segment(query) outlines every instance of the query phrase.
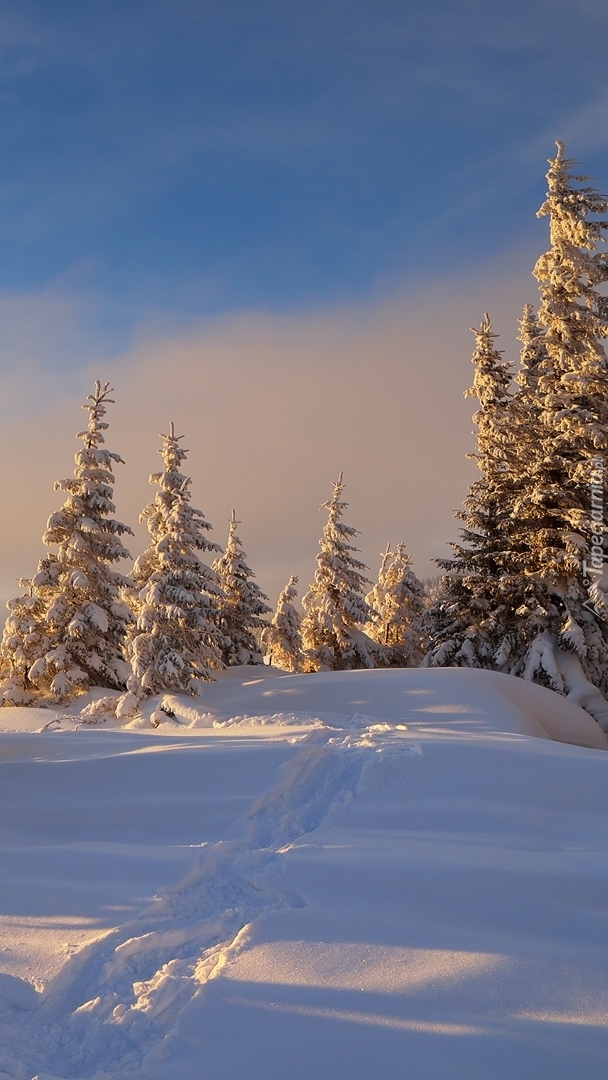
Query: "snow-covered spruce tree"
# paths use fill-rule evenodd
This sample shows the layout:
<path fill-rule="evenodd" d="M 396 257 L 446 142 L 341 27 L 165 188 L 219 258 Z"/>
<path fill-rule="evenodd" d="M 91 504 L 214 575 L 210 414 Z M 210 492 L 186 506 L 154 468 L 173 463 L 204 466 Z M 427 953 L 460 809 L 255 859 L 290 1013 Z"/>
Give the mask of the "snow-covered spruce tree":
<path fill-rule="evenodd" d="M 136 621 L 127 631 L 126 654 L 131 666 L 127 692 L 118 702 L 116 715 L 127 716 L 133 712 L 144 697 L 167 691 L 197 693 L 202 682 L 212 679 L 212 671 L 224 667 L 220 653 L 226 641 L 218 626 L 218 607 L 220 592 L 215 574 L 199 557 L 200 552 L 222 550 L 205 535 L 211 527 L 203 512 L 191 506 L 191 480 L 179 470 L 188 453 L 179 445 L 183 436 L 176 436 L 171 422 L 168 435 L 161 434 L 163 470 L 150 476 L 150 483 L 159 487 L 154 501 L 146 506 L 140 516 L 140 521 L 145 522 L 151 537 L 150 546 L 136 559 L 132 575 L 134 585 L 131 602 Z"/>
<path fill-rule="evenodd" d="M 374 617 L 375 612 L 365 600 L 364 593 L 365 586 L 372 583 L 362 573 L 368 568 L 353 555 L 358 549 L 348 541 L 358 533 L 356 529 L 343 523 L 341 519 L 348 504 L 342 501 L 343 484 L 341 474 L 334 486 L 333 498 L 320 507 L 328 510 L 328 520 L 323 529 L 314 580 L 302 601 L 304 612 L 301 628 L 305 671 L 371 668 L 379 662 L 385 662 L 385 649 L 371 639 L 361 628 Z"/>
<path fill-rule="evenodd" d="M 229 532 L 225 553 L 213 562 L 213 570 L 217 576 L 220 591 L 219 610 L 219 625 L 226 640 L 222 653 L 224 663 L 228 666 L 264 663 L 255 633 L 267 625 L 263 617 L 272 610 L 266 602 L 267 598 L 253 579 L 255 575 L 246 562 L 246 555 L 236 531 L 238 524 L 233 510 L 229 525 Z"/>
<path fill-rule="evenodd" d="M 463 510 L 455 515 L 464 522 L 460 543 L 453 543 L 454 558 L 436 560 L 445 571 L 438 597 L 424 616 L 424 630 L 428 650 L 423 664 L 430 666 L 466 666 L 509 670 L 517 651 L 512 613 L 519 604 L 512 596 L 523 583 L 515 569 L 512 507 L 518 486 L 516 472 L 517 442 L 514 438 L 515 412 L 509 388 L 512 378 L 512 364 L 503 361 L 501 352 L 495 346 L 496 336 L 487 313 L 478 330 L 473 329 L 476 343 L 472 359 L 475 369 L 473 385 L 464 396 L 477 396 L 480 406 L 473 419 L 477 426 L 475 459 L 482 476 L 471 485 Z"/>
<path fill-rule="evenodd" d="M 383 556 L 376 584 L 366 597 L 366 601 L 377 613 L 377 617 L 367 624 L 365 629 L 369 636 L 387 649 L 387 662 L 395 666 L 418 667 L 423 657 L 421 635 L 425 601 L 424 588 L 411 567 L 411 558 L 406 552 L 404 543 L 400 543 L 394 553 L 388 544 Z"/>
<path fill-rule="evenodd" d="M 597 290 L 608 278 L 608 255 L 596 249 L 605 239 L 608 222 L 601 217 L 608 209 L 608 200 L 583 182 L 587 178 L 573 174 L 573 162 L 565 158 L 563 144 L 557 142 L 557 155 L 549 161 L 548 193 L 538 215 L 550 217 L 550 247 L 533 268 L 542 293 L 538 319 L 542 329 L 545 354 L 537 365 L 536 405 L 539 418 L 536 440 L 515 511 L 528 536 L 527 573 L 541 583 L 547 594 L 546 617 L 536 620 L 536 634 L 528 630 L 529 643 L 525 675 L 579 698 L 592 693 L 585 689 L 583 676 L 605 693 L 608 689 L 608 634 L 605 612 L 592 610 L 583 571 L 600 558 L 596 581 L 601 572 L 605 528 L 603 514 L 608 485 L 606 454 L 608 447 L 608 362 L 602 341 L 608 334 L 608 301 Z M 608 710 L 596 694 L 594 703 L 585 706 L 605 724 L 608 720 Z M 522 611 L 522 619 L 535 614 Z"/>
<path fill-rule="evenodd" d="M 82 407 L 90 413 L 87 429 L 77 435 L 85 445 L 75 456 L 74 477 L 55 483 L 55 489 L 68 493 L 62 508 L 50 516 L 43 538 L 44 545 L 58 548 L 40 561 L 36 575 L 19 581 L 26 593 L 8 602 L 9 613 L 0 650 L 3 678 L 0 690 L 4 704 L 27 704 L 35 701 L 60 702 L 86 690 L 91 685 L 120 688 L 130 673 L 122 652 L 126 628 L 132 618 L 128 608 L 121 600 L 120 592 L 129 580 L 111 568 L 113 564 L 130 556 L 119 537 L 133 531 L 113 518 L 113 463 L 122 463 L 122 457 L 104 448 L 104 432 L 109 426 L 103 419 L 112 389 L 96 381 L 95 390 Z"/>
<path fill-rule="evenodd" d="M 279 595 L 276 610 L 270 624 L 263 629 L 261 636 L 261 643 L 271 664 L 283 670 L 295 673 L 302 671 L 302 645 L 300 629 L 301 615 L 292 603 L 297 594 L 296 586 L 298 582 L 298 576 L 291 576 L 288 583 Z"/>

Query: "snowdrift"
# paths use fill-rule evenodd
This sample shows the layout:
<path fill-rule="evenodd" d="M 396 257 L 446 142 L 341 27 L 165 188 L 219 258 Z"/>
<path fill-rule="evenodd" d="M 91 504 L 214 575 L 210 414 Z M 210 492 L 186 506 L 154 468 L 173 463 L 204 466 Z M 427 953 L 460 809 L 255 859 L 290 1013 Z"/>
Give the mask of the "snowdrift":
<path fill-rule="evenodd" d="M 289 675 L 276 678 L 259 678 L 254 674 L 237 683 L 233 674 L 230 689 L 222 679 L 205 689 L 203 702 L 210 719 L 227 719 L 231 716 L 289 712 L 293 714 L 363 716 L 407 724 L 410 731 L 511 732 L 601 749 L 608 749 L 608 741 L 597 723 L 578 705 L 547 689 L 501 673 L 468 669 L 426 669 L 425 668 L 316 673 L 312 675 Z"/>
<path fill-rule="evenodd" d="M 0 1077 L 75 1080 L 395 1080 L 604 1080 L 608 1037 L 608 763 L 604 736 L 584 712 L 549 691 L 483 671 L 377 671 L 283 677 L 249 668 L 231 674 L 209 687 L 201 703 L 174 697 L 175 715 L 159 728 L 79 727 L 69 713 L 7 709 L 0 711 L 0 818 Z"/>

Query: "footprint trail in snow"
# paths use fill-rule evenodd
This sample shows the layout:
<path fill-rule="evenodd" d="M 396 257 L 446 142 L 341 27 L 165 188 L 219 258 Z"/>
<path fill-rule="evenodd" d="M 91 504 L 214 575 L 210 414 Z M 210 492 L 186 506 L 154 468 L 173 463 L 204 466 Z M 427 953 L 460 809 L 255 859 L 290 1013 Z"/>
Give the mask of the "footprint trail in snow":
<path fill-rule="evenodd" d="M 384 744 L 405 741 L 392 724 L 369 724 L 369 718 L 351 717 L 348 730 L 316 725 L 294 758 L 280 769 L 276 784 L 256 801 L 245 819 L 235 823 L 226 839 L 205 845 L 200 860 L 185 880 L 162 894 L 135 919 L 115 929 L 71 958 L 38 1002 L 31 1000 L 6 1005 L 0 1049 L 0 1079 L 78 1080 L 93 1077 L 97 1080 L 121 1080 L 170 1054 L 176 1020 L 187 1003 L 247 942 L 247 926 L 260 915 L 277 908 L 302 906 L 303 900 L 289 889 L 282 875 L 282 857 L 291 842 L 320 826 L 330 811 L 352 799 L 364 764 Z M 27 984 L 13 980 L 22 998 Z"/>

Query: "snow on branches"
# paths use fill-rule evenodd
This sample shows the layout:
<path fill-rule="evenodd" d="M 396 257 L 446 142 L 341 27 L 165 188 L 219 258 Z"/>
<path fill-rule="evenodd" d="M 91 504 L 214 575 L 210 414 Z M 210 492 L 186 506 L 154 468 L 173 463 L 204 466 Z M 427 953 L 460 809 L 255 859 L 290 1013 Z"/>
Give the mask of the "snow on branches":
<path fill-rule="evenodd" d="M 122 652 L 125 631 L 132 617 L 120 595 L 128 579 L 111 568 L 113 564 L 130 556 L 119 537 L 133 531 L 112 516 L 115 510 L 113 502 L 113 463 L 123 463 L 121 456 L 104 448 L 106 406 L 112 402 L 110 385 L 96 382 L 94 391 L 82 407 L 89 413 L 87 428 L 77 434 L 84 446 L 75 456 L 74 477 L 56 482 L 55 489 L 67 493 L 62 507 L 49 518 L 42 542 L 48 547 L 58 549 L 41 560 L 33 578 L 19 580 L 26 593 L 8 602 L 9 612 L 0 650 L 3 680 L 0 686 L 3 701 L 8 704 L 26 704 L 39 700 L 59 702 L 85 691 L 91 685 L 120 688 L 129 674 Z"/>
<path fill-rule="evenodd" d="M 508 397 L 505 371 L 497 381 L 498 363 L 485 348 L 489 385 L 479 373 L 472 390 L 480 401 L 476 457 L 483 477 L 472 486 L 463 514 L 463 545 L 455 545 L 456 558 L 441 562 L 446 571 L 442 594 L 426 616 L 430 647 L 425 663 L 488 666 L 520 675 L 576 697 L 604 725 L 608 725 L 608 704 L 601 695 L 608 692 L 608 630 L 602 598 L 608 589 L 602 576 L 605 541 L 604 507 L 608 491 L 604 456 L 608 448 L 608 361 L 603 342 L 608 333 L 608 299 L 598 290 L 608 279 L 608 254 L 597 250 L 608 229 L 608 200 L 585 183 L 586 177 L 573 173 L 573 162 L 565 157 L 563 143 L 557 142 L 557 155 L 549 161 L 547 198 L 537 213 L 550 219 L 550 247 L 533 268 L 542 294 L 537 317 L 529 304 L 520 323 L 521 361 L 515 396 Z"/>
<path fill-rule="evenodd" d="M 556 157 L 549 160 L 547 196 L 537 215 L 549 217 L 550 247 L 538 260 L 533 272 L 539 283 L 541 299 L 538 315 L 543 350 L 535 365 L 535 387 L 528 387 L 534 435 L 524 445 L 524 485 L 514 510 L 527 537 L 526 570 L 529 576 L 544 585 L 546 617 L 537 621 L 536 633 L 542 635 L 542 648 L 535 645 L 535 635 L 529 631 L 526 674 L 560 690 L 561 679 L 555 679 L 555 668 L 563 669 L 559 656 L 550 657 L 550 648 L 575 655 L 585 677 L 606 694 L 608 690 L 608 629 L 599 611 L 593 609 L 584 571 L 598 551 L 604 553 L 605 523 L 594 521 L 593 494 L 597 488 L 600 507 L 605 504 L 608 487 L 603 457 L 608 447 L 608 363 L 603 342 L 608 332 L 608 301 L 597 289 L 608 280 L 608 255 L 596 248 L 606 240 L 608 200 L 585 183 L 586 177 L 573 173 L 574 162 L 564 156 L 564 145 L 558 141 Z"/>
<path fill-rule="evenodd" d="M 180 467 L 188 453 L 179 444 L 183 436 L 176 436 L 171 422 L 168 435 L 161 435 L 163 470 L 150 476 L 150 483 L 159 487 L 154 501 L 146 506 L 139 517 L 146 524 L 151 538 L 150 546 L 137 559 L 133 568 L 131 602 L 136 621 L 127 633 L 126 652 L 131 668 L 127 692 L 118 703 L 117 715 L 130 715 L 143 697 L 167 691 L 199 692 L 201 682 L 212 678 L 212 671 L 223 667 L 221 651 L 226 641 L 218 626 L 218 604 L 220 593 L 215 574 L 199 557 L 200 552 L 221 550 L 218 545 L 209 541 L 206 534 L 211 526 L 201 511 L 191 506 L 190 479 L 181 473 Z"/>
<path fill-rule="evenodd" d="M 306 671 L 337 670 L 375 667 L 375 659 L 384 652 L 363 630 L 362 626 L 373 618 L 375 613 L 364 598 L 364 587 L 370 583 L 363 573 L 368 567 L 353 555 L 358 549 L 349 541 L 358 531 L 340 521 L 348 504 L 342 501 L 343 484 L 342 472 L 334 486 L 333 499 L 322 504 L 321 509 L 328 509 L 328 519 L 319 542 L 320 546 L 314 579 L 302 601 L 304 613 L 301 629 Z"/>
<path fill-rule="evenodd" d="M 225 642 L 222 651 L 223 662 L 228 666 L 264 663 L 255 633 L 267 625 L 262 617 L 272 611 L 266 602 L 267 597 L 253 580 L 254 574 L 247 564 L 241 540 L 235 532 L 239 523 L 233 509 L 229 525 L 229 532 L 225 553 L 213 562 L 213 570 L 217 576 L 220 591 L 219 610 L 219 623 Z"/>
<path fill-rule="evenodd" d="M 276 609 L 270 624 L 263 629 L 261 636 L 261 642 L 271 665 L 280 669 L 294 673 L 302 671 L 302 645 L 300 629 L 301 623 L 301 615 L 292 603 L 297 594 L 296 586 L 299 578 L 292 575 L 279 596 Z"/>
<path fill-rule="evenodd" d="M 400 543 L 394 553 L 388 544 L 383 554 L 377 582 L 366 597 L 366 601 L 377 613 L 375 618 L 365 626 L 368 635 L 386 649 L 386 662 L 396 666 L 418 666 L 422 659 L 421 632 L 425 601 L 424 588 L 411 567 L 411 557 L 406 553 L 404 544 Z"/>

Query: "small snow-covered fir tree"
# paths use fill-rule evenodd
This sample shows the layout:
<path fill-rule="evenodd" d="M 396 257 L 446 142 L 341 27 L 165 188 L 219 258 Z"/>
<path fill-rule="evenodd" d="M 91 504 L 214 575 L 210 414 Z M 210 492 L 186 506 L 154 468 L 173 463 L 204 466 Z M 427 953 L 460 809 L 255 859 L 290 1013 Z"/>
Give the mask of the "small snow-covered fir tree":
<path fill-rule="evenodd" d="M 151 537 L 151 544 L 135 562 L 132 576 L 134 584 L 131 600 L 136 622 L 127 633 L 126 654 L 131 666 L 127 692 L 116 706 L 118 715 L 129 715 L 144 697 L 167 691 L 197 693 L 202 682 L 212 679 L 212 671 L 223 667 L 221 651 L 226 641 L 218 626 L 218 607 L 220 592 L 215 573 L 198 557 L 200 552 L 222 550 L 206 536 L 211 527 L 203 512 L 191 506 L 191 480 L 179 470 L 188 453 L 180 446 L 181 436 L 176 436 L 171 422 L 168 435 L 161 435 L 163 470 L 150 476 L 150 483 L 159 487 L 154 501 L 146 506 L 140 516 L 140 521 L 145 522 Z"/>
<path fill-rule="evenodd" d="M 431 666 L 470 666 L 507 670 L 512 659 L 514 644 L 510 613 L 513 587 L 518 588 L 513 576 L 513 520 L 511 512 L 517 489 L 515 466 L 517 447 L 514 437 L 514 408 L 509 388 L 512 377 L 512 366 L 502 360 L 502 353 L 494 346 L 496 336 L 487 313 L 478 330 L 473 330 L 476 342 L 472 359 L 475 369 L 473 385 L 466 395 L 478 397 L 480 407 L 473 418 L 477 428 L 475 458 L 482 476 L 472 484 L 463 510 L 456 515 L 465 523 L 461 533 L 462 542 L 452 544 L 456 557 L 438 560 L 445 572 L 438 597 L 428 610 L 424 622 L 428 651 L 424 663 Z"/>
<path fill-rule="evenodd" d="M 43 538 L 45 546 L 58 548 L 40 561 L 36 575 L 19 581 L 26 593 L 8 602 L 9 614 L 5 626 L 0 651 L 3 679 L 0 690 L 4 704 L 27 704 L 39 700 L 58 703 L 86 690 L 91 684 L 120 689 L 130 672 L 122 651 L 126 628 L 132 617 L 120 594 L 128 579 L 113 569 L 113 564 L 130 556 L 119 537 L 133 531 L 112 516 L 115 510 L 113 502 L 113 463 L 122 463 L 122 457 L 104 448 L 106 406 L 113 401 L 109 384 L 95 383 L 95 390 L 82 407 L 90 413 L 87 429 L 76 436 L 85 444 L 75 457 L 74 477 L 56 482 L 55 489 L 68 493 L 62 508 L 50 516 Z"/>
<path fill-rule="evenodd" d="M 300 629 L 301 615 L 292 603 L 297 594 L 296 586 L 298 582 L 298 576 L 291 576 L 289 581 L 279 595 L 277 606 L 270 625 L 265 627 L 261 635 L 261 642 L 271 665 L 283 670 L 296 673 L 302 671 L 302 645 Z"/>
<path fill-rule="evenodd" d="M 412 667 L 421 664 L 423 656 L 421 639 L 422 619 L 425 608 L 424 588 L 411 567 L 411 558 L 406 552 L 404 543 L 400 543 L 394 553 L 388 544 L 384 552 L 376 584 L 366 597 L 366 602 L 377 612 L 377 616 L 366 627 L 367 635 L 387 649 L 387 660 L 391 665 Z"/>
<path fill-rule="evenodd" d="M 356 529 L 343 523 L 341 519 L 348 504 L 342 500 L 343 483 L 342 472 L 334 486 L 333 497 L 320 508 L 328 510 L 328 519 L 319 542 L 320 546 L 314 580 L 302 601 L 304 612 L 301 629 L 306 671 L 337 670 L 374 667 L 380 657 L 384 658 L 384 650 L 365 633 L 362 627 L 374 617 L 375 613 L 365 599 L 364 588 L 371 583 L 363 574 L 367 567 L 353 555 L 358 550 L 349 540 L 357 534 Z"/>
<path fill-rule="evenodd" d="M 229 525 L 229 532 L 225 553 L 213 563 L 213 569 L 217 577 L 220 590 L 219 615 L 219 624 L 226 641 L 222 653 L 224 663 L 228 666 L 264 663 L 255 634 L 267 625 L 263 617 L 272 610 L 266 602 L 268 598 L 253 580 L 254 574 L 247 564 L 241 540 L 235 532 L 239 523 L 233 510 Z"/>

